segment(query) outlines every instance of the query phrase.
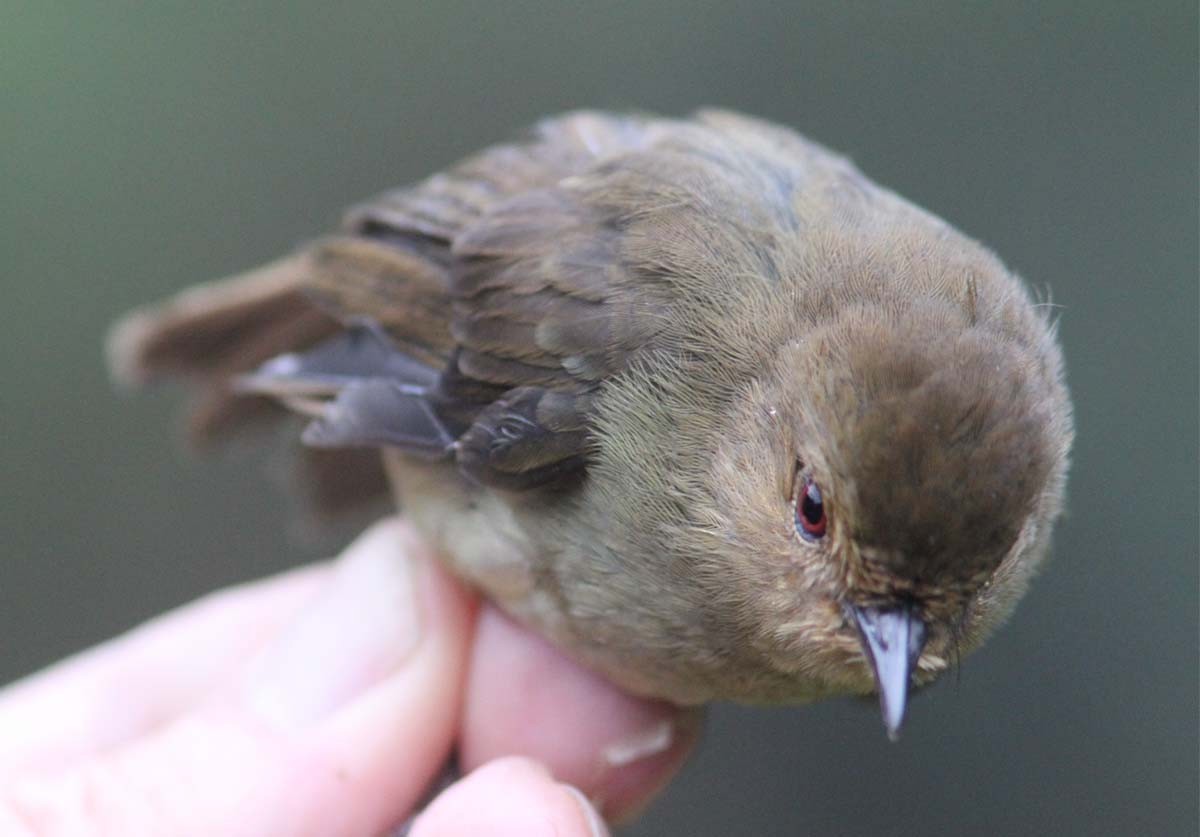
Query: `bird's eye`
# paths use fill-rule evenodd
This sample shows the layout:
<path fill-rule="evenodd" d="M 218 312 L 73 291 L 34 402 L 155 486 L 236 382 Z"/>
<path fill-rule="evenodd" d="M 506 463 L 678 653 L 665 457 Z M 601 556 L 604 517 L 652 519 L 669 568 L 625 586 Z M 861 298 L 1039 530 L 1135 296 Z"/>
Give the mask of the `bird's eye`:
<path fill-rule="evenodd" d="M 805 539 L 809 541 L 816 541 L 824 537 L 827 527 L 827 518 L 820 489 L 811 478 L 805 478 L 801 486 L 796 500 L 795 517 L 795 523 L 798 533 Z"/>

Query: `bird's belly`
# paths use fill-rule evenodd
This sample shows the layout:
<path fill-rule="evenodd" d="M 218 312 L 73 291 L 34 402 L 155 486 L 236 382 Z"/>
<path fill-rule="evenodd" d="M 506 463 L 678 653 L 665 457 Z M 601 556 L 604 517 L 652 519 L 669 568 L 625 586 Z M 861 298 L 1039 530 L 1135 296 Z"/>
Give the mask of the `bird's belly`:
<path fill-rule="evenodd" d="M 469 582 L 511 615 L 554 639 L 562 630 L 563 617 L 559 602 L 538 590 L 535 581 L 538 559 L 536 548 L 527 537 L 508 504 L 491 491 L 468 484 L 452 463 L 431 463 L 415 460 L 393 451 L 385 451 L 385 466 L 402 511 L 455 574 Z"/>

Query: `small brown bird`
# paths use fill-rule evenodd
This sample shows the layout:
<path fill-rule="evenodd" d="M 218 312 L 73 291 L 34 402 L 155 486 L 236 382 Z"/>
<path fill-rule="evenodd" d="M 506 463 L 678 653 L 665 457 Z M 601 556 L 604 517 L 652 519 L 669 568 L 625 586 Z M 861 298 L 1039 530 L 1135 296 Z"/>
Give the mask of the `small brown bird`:
<path fill-rule="evenodd" d="M 889 735 L 900 729 L 910 684 L 929 684 L 957 657 L 976 648 L 1012 610 L 1044 555 L 1062 500 L 1073 422 L 1053 323 L 993 254 L 930 214 L 868 180 L 849 161 L 782 127 L 727 112 L 704 111 L 685 121 L 580 111 L 540 123 L 524 141 L 494 147 L 414 186 L 390 192 L 349 211 L 340 231 L 260 270 L 193 290 L 126 319 L 112 335 L 110 353 L 118 376 L 135 382 L 177 373 L 202 388 L 192 427 L 201 439 L 221 434 L 278 402 L 311 418 L 302 440 L 313 449 L 323 500 L 337 506 L 382 487 L 377 447 L 405 511 L 453 569 L 517 618 L 632 692 L 689 705 L 714 700 L 793 702 L 877 690 Z"/>

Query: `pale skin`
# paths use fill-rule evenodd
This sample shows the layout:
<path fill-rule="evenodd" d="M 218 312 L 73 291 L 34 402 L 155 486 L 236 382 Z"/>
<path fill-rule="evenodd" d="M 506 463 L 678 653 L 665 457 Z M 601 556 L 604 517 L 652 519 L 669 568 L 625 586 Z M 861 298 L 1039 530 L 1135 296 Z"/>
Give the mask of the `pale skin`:
<path fill-rule="evenodd" d="M 601 816 L 618 821 L 634 816 L 669 782 L 695 744 L 700 718 L 663 703 L 632 698 L 575 664 L 477 599 L 438 564 L 404 523 L 394 519 L 373 526 L 336 560 L 211 595 L 0 690 L 0 834 L 73 834 L 382 835 L 410 818 L 452 749 L 457 748 L 465 777 L 438 795 L 416 820 L 411 835 L 590 835 L 607 833 Z"/>

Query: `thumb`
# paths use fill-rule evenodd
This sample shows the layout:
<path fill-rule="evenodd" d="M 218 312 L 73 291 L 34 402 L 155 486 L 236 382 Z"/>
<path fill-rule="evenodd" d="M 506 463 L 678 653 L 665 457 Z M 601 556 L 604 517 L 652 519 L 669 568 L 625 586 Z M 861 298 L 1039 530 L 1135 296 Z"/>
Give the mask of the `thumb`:
<path fill-rule="evenodd" d="M 330 582 L 225 695 L 152 734 L 65 773 L 14 786 L 0 796 L 0 832 L 47 834 L 104 833 L 125 834 L 374 835 L 403 820 L 447 757 L 457 725 L 471 614 L 470 597 L 436 565 L 402 523 L 382 522 L 358 539 L 339 560 Z"/>

